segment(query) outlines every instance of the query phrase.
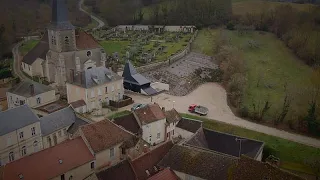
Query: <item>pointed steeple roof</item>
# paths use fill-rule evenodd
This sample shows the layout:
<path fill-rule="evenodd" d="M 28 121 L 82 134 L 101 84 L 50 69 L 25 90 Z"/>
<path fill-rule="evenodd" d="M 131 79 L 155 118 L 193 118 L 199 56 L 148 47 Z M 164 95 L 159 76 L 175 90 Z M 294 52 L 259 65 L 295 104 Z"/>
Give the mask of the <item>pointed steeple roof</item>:
<path fill-rule="evenodd" d="M 128 59 L 127 62 L 126 62 L 122 76 L 124 78 L 124 82 L 127 82 L 133 84 L 142 85 L 150 83 L 150 81 L 136 71 L 136 70 L 132 64 Z"/>
<path fill-rule="evenodd" d="M 70 22 L 68 18 L 68 11 L 66 3 L 66 0 L 53 0 L 52 3 L 52 13 L 51 24 L 49 28 L 53 29 L 52 28 L 60 30 L 74 29 L 74 27 Z"/>
<path fill-rule="evenodd" d="M 133 65 L 132 64 L 128 59 L 125 65 L 123 73 L 123 78 L 125 74 L 128 75 L 133 75 L 137 74 L 137 72 Z"/>

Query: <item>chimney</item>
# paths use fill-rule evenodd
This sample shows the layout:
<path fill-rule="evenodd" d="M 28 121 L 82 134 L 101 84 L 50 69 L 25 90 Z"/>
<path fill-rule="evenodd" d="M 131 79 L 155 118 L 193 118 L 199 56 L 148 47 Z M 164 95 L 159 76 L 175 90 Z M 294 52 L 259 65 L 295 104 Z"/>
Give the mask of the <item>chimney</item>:
<path fill-rule="evenodd" d="M 72 69 L 70 69 L 70 82 L 73 83 L 74 83 L 74 78 L 75 74 L 74 76 L 74 70 Z"/>
<path fill-rule="evenodd" d="M 34 84 L 30 84 L 30 94 L 33 96 L 35 93 L 34 88 Z"/>
<path fill-rule="evenodd" d="M 162 111 L 165 112 L 165 107 L 162 107 Z"/>

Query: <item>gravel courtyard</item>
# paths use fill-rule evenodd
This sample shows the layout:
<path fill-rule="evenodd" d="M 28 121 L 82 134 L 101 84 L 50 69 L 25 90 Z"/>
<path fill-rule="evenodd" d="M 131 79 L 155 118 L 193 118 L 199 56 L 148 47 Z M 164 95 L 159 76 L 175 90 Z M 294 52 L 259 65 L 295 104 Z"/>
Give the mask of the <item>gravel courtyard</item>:
<path fill-rule="evenodd" d="M 199 79 L 208 75 L 208 71 L 219 68 L 212 57 L 197 53 L 192 52 L 183 58 L 172 64 L 168 67 L 164 67 L 157 70 L 149 71 L 142 74 L 147 77 L 147 78 L 154 82 L 159 82 L 166 83 L 170 85 L 170 89 L 168 94 L 178 96 L 183 96 L 189 93 L 202 83 Z M 197 69 L 201 74 L 196 73 Z"/>

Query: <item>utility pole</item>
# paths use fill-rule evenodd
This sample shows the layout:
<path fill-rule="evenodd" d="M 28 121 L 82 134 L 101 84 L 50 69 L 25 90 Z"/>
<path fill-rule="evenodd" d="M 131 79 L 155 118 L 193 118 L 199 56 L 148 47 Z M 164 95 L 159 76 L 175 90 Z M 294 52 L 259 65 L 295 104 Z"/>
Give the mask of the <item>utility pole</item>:
<path fill-rule="evenodd" d="M 239 147 L 239 155 L 238 155 L 240 159 L 241 153 L 241 149 L 242 141 L 246 141 L 247 139 L 236 138 L 235 140 L 238 142 L 238 140 L 240 144 Z"/>

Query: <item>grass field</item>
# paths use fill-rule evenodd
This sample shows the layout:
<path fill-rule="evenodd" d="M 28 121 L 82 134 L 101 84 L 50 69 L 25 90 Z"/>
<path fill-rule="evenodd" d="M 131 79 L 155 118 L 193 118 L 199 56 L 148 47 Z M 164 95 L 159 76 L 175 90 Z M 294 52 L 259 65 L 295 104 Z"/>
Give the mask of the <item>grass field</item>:
<path fill-rule="evenodd" d="M 248 13 L 256 13 L 273 9 L 281 5 L 285 5 L 289 4 L 294 8 L 302 11 L 306 10 L 315 5 L 307 4 L 288 3 L 282 2 L 274 2 L 262 0 L 232 0 L 232 8 L 233 14 L 238 15 L 244 15 Z"/>
<path fill-rule="evenodd" d="M 211 120 L 197 116 L 186 114 L 182 114 L 182 116 L 189 118 L 202 120 L 204 123 L 204 127 L 214 130 L 227 133 L 244 137 L 261 141 L 265 142 L 265 146 L 271 147 L 276 150 L 276 156 L 280 159 L 281 163 L 281 167 L 289 170 L 293 170 L 305 173 L 312 174 L 312 169 L 304 164 L 304 160 L 307 158 L 318 157 L 320 156 L 320 149 L 315 148 L 283 139 L 273 136 L 268 135 L 236 126 L 231 125 Z"/>
<path fill-rule="evenodd" d="M 213 56 L 214 49 L 215 43 L 214 38 L 215 40 L 219 30 L 217 29 L 203 29 L 199 31 L 198 34 L 191 47 L 192 51 L 205 54 L 211 56 Z"/>
<path fill-rule="evenodd" d="M 276 38 L 273 34 L 269 33 L 252 32 L 247 35 L 238 35 L 237 31 L 225 31 L 230 39 L 231 44 L 241 50 L 243 54 L 246 70 L 247 83 L 244 92 L 243 100 L 242 104 L 247 107 L 251 112 L 253 109 L 253 101 L 256 105 L 260 103 L 262 107 L 264 102 L 268 99 L 271 104 L 271 107 L 266 117 L 272 117 L 275 113 L 277 109 L 281 109 L 285 93 L 284 87 L 286 83 L 290 93 L 296 94 L 297 89 L 307 87 L 311 82 L 307 80 L 311 77 L 312 69 L 297 58 L 285 45 L 282 41 Z M 304 105 L 301 99 L 293 99 L 292 105 L 292 109 Z M 257 44 L 258 48 L 250 48 L 247 42 L 251 42 L 253 41 Z"/>
<path fill-rule="evenodd" d="M 19 51 L 23 56 L 29 52 L 32 48 L 36 46 L 36 44 L 40 41 L 38 40 L 30 40 L 26 42 L 21 46 L 20 45 Z"/>
<path fill-rule="evenodd" d="M 100 41 L 100 43 L 105 50 L 108 54 L 111 54 L 115 52 L 118 52 L 120 56 L 120 52 L 123 52 L 130 43 L 130 41 Z"/>

